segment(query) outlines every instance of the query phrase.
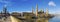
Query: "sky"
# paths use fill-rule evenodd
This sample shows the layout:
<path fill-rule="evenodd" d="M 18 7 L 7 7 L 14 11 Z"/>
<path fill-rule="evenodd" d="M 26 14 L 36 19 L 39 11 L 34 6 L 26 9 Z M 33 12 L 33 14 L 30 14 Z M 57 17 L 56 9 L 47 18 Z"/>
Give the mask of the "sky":
<path fill-rule="evenodd" d="M 0 0 L 0 11 L 2 11 L 5 4 L 7 8 L 7 11 L 12 12 L 16 11 L 17 12 L 31 12 L 32 11 L 32 7 L 33 5 L 34 9 L 36 9 L 36 4 L 38 4 L 38 9 L 40 12 L 40 9 L 43 9 L 45 12 L 47 7 L 49 11 L 49 13 L 60 14 L 60 0 Z M 34 11 L 35 11 L 36 10 L 34 10 Z"/>

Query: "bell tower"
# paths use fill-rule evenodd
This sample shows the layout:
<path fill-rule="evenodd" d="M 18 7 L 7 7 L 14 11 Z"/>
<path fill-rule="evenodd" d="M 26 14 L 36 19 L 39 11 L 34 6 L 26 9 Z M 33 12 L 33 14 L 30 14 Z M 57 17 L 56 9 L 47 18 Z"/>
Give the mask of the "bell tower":
<path fill-rule="evenodd" d="M 7 8 L 5 4 L 3 7 L 3 13 L 7 14 L 5 13 L 7 13 Z"/>
<path fill-rule="evenodd" d="M 32 14 L 34 14 L 34 9 L 32 5 Z"/>
<path fill-rule="evenodd" d="M 48 16 L 48 8 L 46 8 L 46 16 Z"/>
<path fill-rule="evenodd" d="M 38 15 L 38 4 L 36 4 L 36 18 Z"/>
<path fill-rule="evenodd" d="M 9 12 L 7 10 L 7 5 L 4 5 L 3 8 L 3 16 L 5 17 L 9 16 Z"/>

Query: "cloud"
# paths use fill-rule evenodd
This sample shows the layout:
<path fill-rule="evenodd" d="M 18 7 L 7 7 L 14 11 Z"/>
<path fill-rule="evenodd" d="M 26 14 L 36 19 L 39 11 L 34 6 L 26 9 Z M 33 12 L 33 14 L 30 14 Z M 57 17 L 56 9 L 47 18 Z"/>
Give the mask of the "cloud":
<path fill-rule="evenodd" d="M 51 1 L 47 4 L 50 6 L 54 6 L 55 8 L 56 4 L 52 1 Z"/>
<path fill-rule="evenodd" d="M 0 0 L 1 3 L 10 3 L 8 1 L 4 0 Z"/>
<path fill-rule="evenodd" d="M 9 0 L 0 0 L 0 3 L 4 3 L 2 4 L 6 6 L 11 6 L 12 2 Z"/>
<path fill-rule="evenodd" d="M 23 12 L 33 12 L 31 11 L 20 11 Z"/>
<path fill-rule="evenodd" d="M 13 11 L 9 13 L 16 12 L 20 13 L 25 12 L 33 12 L 31 11 Z"/>

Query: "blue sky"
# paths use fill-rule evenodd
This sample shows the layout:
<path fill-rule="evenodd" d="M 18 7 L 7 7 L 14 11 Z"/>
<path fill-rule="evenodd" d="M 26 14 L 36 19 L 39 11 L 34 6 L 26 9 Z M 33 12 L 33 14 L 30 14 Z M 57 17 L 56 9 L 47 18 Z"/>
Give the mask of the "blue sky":
<path fill-rule="evenodd" d="M 34 6 L 34 10 L 36 8 L 36 4 L 38 4 L 38 9 L 41 10 L 39 9 L 43 8 L 45 12 L 47 7 L 49 9 L 49 13 L 55 13 L 59 14 L 60 12 L 60 0 L 0 0 L 0 11 L 2 11 L 4 5 L 8 5 L 6 6 L 9 12 L 17 11 L 20 12 L 26 11 L 30 12 L 32 10 L 32 6 Z"/>

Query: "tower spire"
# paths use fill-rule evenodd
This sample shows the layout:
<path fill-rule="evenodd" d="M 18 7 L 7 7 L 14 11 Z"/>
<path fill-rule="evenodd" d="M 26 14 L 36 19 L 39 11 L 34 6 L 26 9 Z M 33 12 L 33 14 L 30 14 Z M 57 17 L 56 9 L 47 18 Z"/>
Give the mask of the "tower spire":
<path fill-rule="evenodd" d="M 3 8 L 3 12 L 6 13 L 7 12 L 7 8 L 6 7 L 7 5 L 4 5 Z"/>
<path fill-rule="evenodd" d="M 32 14 L 34 14 L 34 9 L 32 5 Z"/>
<path fill-rule="evenodd" d="M 36 4 L 36 17 L 38 14 L 38 4 Z"/>
<path fill-rule="evenodd" d="M 48 16 L 48 8 L 46 8 L 46 16 Z"/>

